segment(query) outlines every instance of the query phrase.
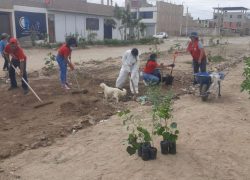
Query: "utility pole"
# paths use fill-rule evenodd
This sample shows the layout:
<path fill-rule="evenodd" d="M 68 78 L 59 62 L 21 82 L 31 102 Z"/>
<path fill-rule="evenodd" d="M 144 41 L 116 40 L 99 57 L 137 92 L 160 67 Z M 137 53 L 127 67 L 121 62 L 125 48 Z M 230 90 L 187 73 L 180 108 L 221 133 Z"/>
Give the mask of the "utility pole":
<path fill-rule="evenodd" d="M 182 36 L 182 25 L 183 21 L 182 23 L 183 19 L 183 12 L 184 8 L 183 3 L 182 1 L 182 14 L 180 20 L 181 20 L 180 25 L 180 36 Z"/>
<path fill-rule="evenodd" d="M 187 7 L 186 20 L 186 36 L 188 36 L 188 15 L 189 17 L 188 12 L 188 7 Z"/>
<path fill-rule="evenodd" d="M 218 22 L 218 33 L 220 36 L 220 23 L 221 15 L 219 9 L 219 3 L 218 5 L 218 10 L 217 14 Z"/>

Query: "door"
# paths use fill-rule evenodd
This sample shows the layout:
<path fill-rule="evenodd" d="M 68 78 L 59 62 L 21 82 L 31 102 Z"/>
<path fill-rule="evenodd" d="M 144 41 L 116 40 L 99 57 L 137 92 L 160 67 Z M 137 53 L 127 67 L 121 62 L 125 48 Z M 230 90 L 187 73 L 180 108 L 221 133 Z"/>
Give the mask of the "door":
<path fill-rule="evenodd" d="M 108 25 L 104 23 L 104 39 L 112 39 L 112 25 Z"/>
<path fill-rule="evenodd" d="M 54 43 L 55 41 L 55 23 L 54 18 L 55 20 L 54 15 L 50 14 L 48 16 L 48 26 L 49 34 L 48 32 L 49 36 L 49 41 L 50 43 Z"/>
<path fill-rule="evenodd" d="M 0 26 L 0 34 L 5 33 L 9 34 L 10 35 L 11 35 L 11 31 L 10 20 L 10 15 L 9 13 L 1 12 L 0 13 L 0 23 L 1 21 Z"/>

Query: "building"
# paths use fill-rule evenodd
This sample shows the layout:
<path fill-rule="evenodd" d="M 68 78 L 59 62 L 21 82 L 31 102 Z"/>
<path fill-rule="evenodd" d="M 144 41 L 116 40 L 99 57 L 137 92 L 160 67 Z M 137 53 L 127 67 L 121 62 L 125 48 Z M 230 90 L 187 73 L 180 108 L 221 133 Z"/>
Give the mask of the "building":
<path fill-rule="evenodd" d="M 50 42 L 63 42 L 66 35 L 77 34 L 82 37 L 87 38 L 89 34 L 94 33 L 96 34 L 96 39 L 100 40 L 107 39 L 120 39 L 119 29 L 113 29 L 111 25 L 105 24 L 107 19 L 114 19 L 113 16 L 114 7 L 109 5 L 89 3 L 85 0 L 14 0 L 1 0 L 0 7 L 0 33 L 6 32 L 21 40 L 31 36 L 34 34 L 39 39 L 44 38 L 46 34 L 48 35 Z"/>
<path fill-rule="evenodd" d="M 146 0 L 128 0 L 125 2 L 131 6 L 131 12 L 134 13 L 134 17 L 140 17 L 142 22 L 146 25 L 146 29 L 145 31 L 146 36 L 151 36 L 157 33 L 158 32 L 166 32 L 170 35 L 179 35 L 182 28 L 183 6 L 184 5 L 178 5 L 161 1 L 157 1 L 155 6 L 148 4 Z"/>
<path fill-rule="evenodd" d="M 220 29 L 220 32 L 225 32 L 225 31 L 229 32 L 230 31 L 231 32 L 243 34 L 249 34 L 249 22 L 248 24 L 249 18 L 249 14 L 247 13 L 248 9 L 244 7 L 220 7 L 216 8 L 212 8 L 214 9 L 214 18 L 216 25 L 216 27 Z"/>
<path fill-rule="evenodd" d="M 215 21 L 213 19 L 209 19 L 201 20 L 200 19 L 196 20 L 196 23 L 199 24 L 200 27 L 205 28 L 214 28 L 215 26 Z"/>

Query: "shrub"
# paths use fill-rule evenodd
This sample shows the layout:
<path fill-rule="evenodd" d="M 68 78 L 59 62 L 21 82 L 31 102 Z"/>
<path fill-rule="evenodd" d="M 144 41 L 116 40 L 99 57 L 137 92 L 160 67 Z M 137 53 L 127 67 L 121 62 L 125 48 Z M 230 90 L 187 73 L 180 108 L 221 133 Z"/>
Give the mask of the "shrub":
<path fill-rule="evenodd" d="M 244 70 L 243 75 L 245 78 L 246 79 L 242 82 L 241 87 L 241 91 L 247 91 L 250 95 L 250 57 L 244 59 L 245 61 L 245 66 Z"/>

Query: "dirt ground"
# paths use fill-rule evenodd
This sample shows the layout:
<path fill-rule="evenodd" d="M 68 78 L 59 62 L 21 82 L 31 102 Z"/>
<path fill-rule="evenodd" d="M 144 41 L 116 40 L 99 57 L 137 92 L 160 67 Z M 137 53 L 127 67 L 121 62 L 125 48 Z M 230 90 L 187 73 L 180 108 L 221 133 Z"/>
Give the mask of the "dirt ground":
<path fill-rule="evenodd" d="M 77 73 L 81 87 L 89 91 L 85 94 L 72 94 L 61 89 L 58 81 L 57 72 L 48 77 L 34 73 L 30 73 L 30 83 L 44 100 L 54 102 L 53 104 L 37 109 L 32 108 L 38 103 L 31 93 L 24 97 L 20 89 L 11 92 L 5 91 L 8 87 L 4 80 L 0 81 L 1 116 L 0 121 L 0 178 L 5 180 L 12 179 L 37 180 L 58 179 L 119 179 L 164 179 L 248 179 L 250 175 L 249 127 L 250 115 L 248 94 L 240 93 L 240 84 L 242 80 L 243 65 L 240 61 L 244 55 L 249 56 L 247 40 L 241 46 L 233 44 L 226 45 L 226 56 L 228 62 L 234 61 L 240 64 L 232 66 L 222 86 L 222 97 L 218 99 L 211 98 L 207 103 L 201 102 L 200 98 L 189 92 L 192 77 L 190 59 L 188 54 L 178 55 L 176 62 L 176 66 L 174 70 L 175 81 L 173 87 L 163 86 L 163 91 L 172 90 L 180 99 L 174 102 L 174 120 L 178 122 L 181 134 L 177 144 L 177 156 L 164 156 L 159 153 L 156 161 L 144 162 L 136 156 L 129 156 L 126 152 L 123 143 L 127 133 L 122 126 L 122 122 L 114 113 L 126 107 L 143 116 L 146 122 L 150 119 L 150 106 L 142 106 L 138 103 L 131 100 L 130 94 L 117 104 L 113 101 L 105 102 L 99 83 L 104 82 L 113 87 L 119 71 L 120 65 L 120 58 L 110 54 L 103 61 L 91 59 L 78 64 Z M 160 57 L 160 62 L 172 62 L 172 55 L 164 51 Z M 220 49 L 215 47 L 206 49 L 214 54 L 222 53 Z M 140 95 L 144 95 L 146 87 L 140 82 Z M 68 74 L 75 90 L 76 84 L 73 78 L 73 73 Z M 219 63 L 210 63 L 208 68 L 220 67 Z M 160 139 L 156 138 L 155 146 L 159 149 Z M 145 56 L 142 57 L 141 67 L 145 64 Z M 169 69 L 163 72 L 168 73 Z M 149 48 L 145 45 L 144 49 Z"/>

